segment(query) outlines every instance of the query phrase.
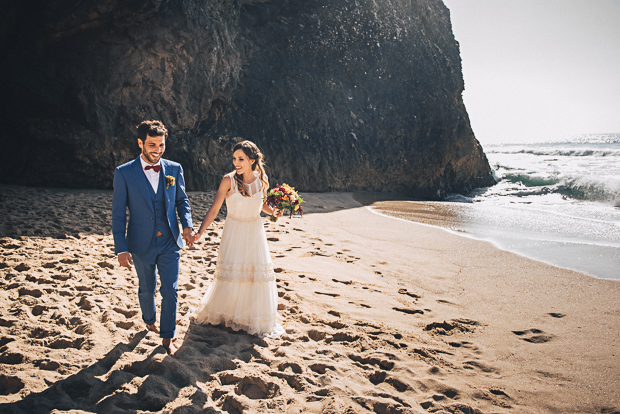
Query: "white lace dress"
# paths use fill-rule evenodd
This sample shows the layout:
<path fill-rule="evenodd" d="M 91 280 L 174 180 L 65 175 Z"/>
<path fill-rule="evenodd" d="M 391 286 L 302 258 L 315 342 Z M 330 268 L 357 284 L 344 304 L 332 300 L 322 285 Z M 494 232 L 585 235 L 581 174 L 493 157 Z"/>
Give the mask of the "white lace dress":
<path fill-rule="evenodd" d="M 214 279 L 201 301 L 201 306 L 195 317 L 196 323 L 217 325 L 223 323 L 234 330 L 243 330 L 254 335 L 276 337 L 285 332 L 277 322 L 277 304 L 278 296 L 273 266 L 260 212 L 263 202 L 262 183 L 258 177 L 248 186 L 251 197 L 244 197 L 238 191 L 233 172 L 228 175 L 231 180 L 231 188 L 226 198 L 227 214 L 221 240 Z"/>

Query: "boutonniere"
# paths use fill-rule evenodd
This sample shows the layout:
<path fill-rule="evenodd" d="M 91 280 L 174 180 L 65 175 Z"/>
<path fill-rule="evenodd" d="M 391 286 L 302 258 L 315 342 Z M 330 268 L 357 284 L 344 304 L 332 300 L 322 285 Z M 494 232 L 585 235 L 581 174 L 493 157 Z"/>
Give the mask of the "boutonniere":
<path fill-rule="evenodd" d="M 166 191 L 169 187 L 170 186 L 174 186 L 175 184 L 175 178 L 172 176 L 168 175 L 164 178 L 166 178 Z"/>

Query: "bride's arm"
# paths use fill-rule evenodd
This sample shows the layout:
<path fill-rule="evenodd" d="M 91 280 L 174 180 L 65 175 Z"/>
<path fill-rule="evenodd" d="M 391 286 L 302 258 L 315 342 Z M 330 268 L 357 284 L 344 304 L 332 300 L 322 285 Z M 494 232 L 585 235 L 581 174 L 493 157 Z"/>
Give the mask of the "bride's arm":
<path fill-rule="evenodd" d="M 196 234 L 194 240 L 195 241 L 199 240 L 204 232 L 211 224 L 219 212 L 228 192 L 231 188 L 231 179 L 228 177 L 224 177 L 221 182 L 212 205 L 206 214 L 199 229 Z"/>

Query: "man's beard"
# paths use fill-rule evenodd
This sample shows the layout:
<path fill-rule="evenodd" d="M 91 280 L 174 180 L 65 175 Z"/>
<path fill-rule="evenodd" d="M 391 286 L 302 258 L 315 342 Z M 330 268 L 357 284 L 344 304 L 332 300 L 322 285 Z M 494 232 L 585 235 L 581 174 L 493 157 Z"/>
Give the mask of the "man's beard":
<path fill-rule="evenodd" d="M 145 150 L 147 149 L 143 149 L 142 152 L 143 155 L 146 161 L 150 163 L 154 164 L 157 162 L 161 159 L 161 154 L 157 159 L 153 159 L 151 155 Z"/>

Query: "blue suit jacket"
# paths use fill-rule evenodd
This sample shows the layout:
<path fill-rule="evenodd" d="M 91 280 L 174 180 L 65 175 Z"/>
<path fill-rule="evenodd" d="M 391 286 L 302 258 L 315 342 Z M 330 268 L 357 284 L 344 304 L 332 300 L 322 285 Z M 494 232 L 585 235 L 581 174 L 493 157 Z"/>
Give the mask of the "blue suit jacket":
<path fill-rule="evenodd" d="M 120 166 L 115 169 L 113 185 L 112 218 L 112 228 L 116 254 L 126 251 L 131 253 L 144 254 L 150 245 L 154 233 L 155 223 L 154 217 L 155 213 L 147 185 L 150 185 L 143 172 L 141 163 L 139 158 Z M 166 215 L 173 235 L 179 247 L 183 248 L 183 241 L 177 219 L 177 213 L 183 228 L 192 226 L 191 210 L 185 188 L 183 170 L 180 164 L 162 158 L 160 173 L 165 176 L 171 176 L 175 178 L 175 183 L 166 189 L 164 184 Z M 126 223 L 126 212 L 129 208 L 129 219 Z"/>

